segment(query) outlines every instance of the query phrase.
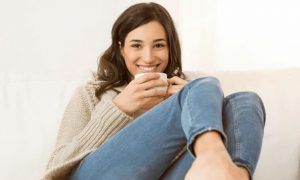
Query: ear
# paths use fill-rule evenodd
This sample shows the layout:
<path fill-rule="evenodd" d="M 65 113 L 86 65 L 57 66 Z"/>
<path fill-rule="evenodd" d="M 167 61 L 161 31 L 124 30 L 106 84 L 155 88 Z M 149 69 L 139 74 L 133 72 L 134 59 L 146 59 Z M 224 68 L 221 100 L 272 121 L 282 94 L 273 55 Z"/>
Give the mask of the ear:
<path fill-rule="evenodd" d="M 124 48 L 122 46 L 120 41 L 118 42 L 119 46 L 119 49 L 122 56 L 124 56 Z"/>

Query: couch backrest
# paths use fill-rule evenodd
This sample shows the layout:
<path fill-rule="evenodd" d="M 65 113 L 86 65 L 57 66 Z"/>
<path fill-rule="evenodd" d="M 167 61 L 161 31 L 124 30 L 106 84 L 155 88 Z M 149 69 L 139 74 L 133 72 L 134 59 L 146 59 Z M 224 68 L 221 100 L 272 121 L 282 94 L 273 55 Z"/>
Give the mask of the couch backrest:
<path fill-rule="evenodd" d="M 1 158 L 0 165 L 1 172 L 0 179 L 39 179 L 44 170 L 51 151 L 53 150 L 59 124 L 65 107 L 74 91 L 77 86 L 83 84 L 88 80 L 90 75 L 63 73 L 0 73 L 0 118 L 1 122 L 0 131 L 0 141 L 2 145 L 0 149 Z M 265 137 L 261 157 L 255 175 L 255 179 L 260 180 L 281 180 L 285 179 L 292 180 L 296 180 L 300 179 L 299 172 L 300 148 L 300 83 L 297 82 L 300 77 L 300 69 L 291 69 L 286 70 L 239 72 L 217 72 L 213 73 L 187 72 L 194 77 L 209 75 L 216 76 L 221 80 L 222 86 L 226 95 L 238 91 L 255 91 L 261 96 L 265 104 L 267 113 L 267 121 L 265 129 Z"/>

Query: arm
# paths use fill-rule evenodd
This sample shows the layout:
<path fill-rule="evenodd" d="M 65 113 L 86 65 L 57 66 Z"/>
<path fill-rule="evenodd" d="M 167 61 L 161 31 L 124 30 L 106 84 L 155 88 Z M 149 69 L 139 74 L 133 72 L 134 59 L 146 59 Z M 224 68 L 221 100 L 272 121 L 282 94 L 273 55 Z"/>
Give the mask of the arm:
<path fill-rule="evenodd" d="M 47 169 L 50 170 L 62 166 L 71 162 L 74 167 L 83 157 L 99 146 L 109 137 L 110 137 L 122 128 L 132 120 L 132 118 L 128 116 L 117 108 L 112 102 L 111 100 L 104 100 L 99 102 L 91 112 L 89 105 L 89 96 L 85 88 L 81 87 L 76 90 L 65 110 L 63 118 L 61 123 L 57 140 L 56 147 L 48 163 Z"/>

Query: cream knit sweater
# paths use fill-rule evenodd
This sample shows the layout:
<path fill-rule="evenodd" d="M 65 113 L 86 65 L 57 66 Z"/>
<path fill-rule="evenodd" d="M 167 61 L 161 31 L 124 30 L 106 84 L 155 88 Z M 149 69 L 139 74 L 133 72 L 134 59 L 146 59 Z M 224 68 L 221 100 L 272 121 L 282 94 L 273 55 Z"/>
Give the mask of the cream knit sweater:
<path fill-rule="evenodd" d="M 77 88 L 66 108 L 61 123 L 60 127 L 54 152 L 52 154 L 48 163 L 46 171 L 42 179 L 45 180 L 54 180 L 69 179 L 70 174 L 83 158 L 96 149 L 108 139 L 129 123 L 136 117 L 130 117 L 119 109 L 111 100 L 118 94 L 112 90 L 105 92 L 102 97 L 100 102 L 95 95 L 95 90 L 101 83 L 101 81 L 91 80 L 86 85 Z M 125 88 L 123 87 L 115 88 L 116 90 L 121 91 Z M 187 79 L 193 79 L 193 78 L 186 76 Z"/>
<path fill-rule="evenodd" d="M 61 123 L 60 127 L 54 152 L 52 154 L 48 163 L 46 172 L 43 178 L 45 180 L 68 179 L 72 171 L 80 162 L 83 158 L 102 144 L 109 138 L 133 120 L 133 117 L 131 117 L 122 112 L 111 100 L 118 94 L 111 90 L 104 93 L 100 102 L 95 95 L 95 88 L 99 86 L 100 81 L 90 81 L 84 86 L 78 87 L 66 108 Z M 115 89 L 122 90 L 123 87 Z"/>

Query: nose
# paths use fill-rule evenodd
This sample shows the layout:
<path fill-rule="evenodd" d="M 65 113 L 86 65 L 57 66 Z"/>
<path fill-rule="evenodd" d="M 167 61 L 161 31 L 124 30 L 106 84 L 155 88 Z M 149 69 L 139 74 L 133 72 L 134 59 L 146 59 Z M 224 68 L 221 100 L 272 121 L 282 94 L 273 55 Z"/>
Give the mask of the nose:
<path fill-rule="evenodd" d="M 151 48 L 144 48 L 143 54 L 142 57 L 144 58 L 142 58 L 145 63 L 150 64 L 154 61 L 153 53 Z"/>

